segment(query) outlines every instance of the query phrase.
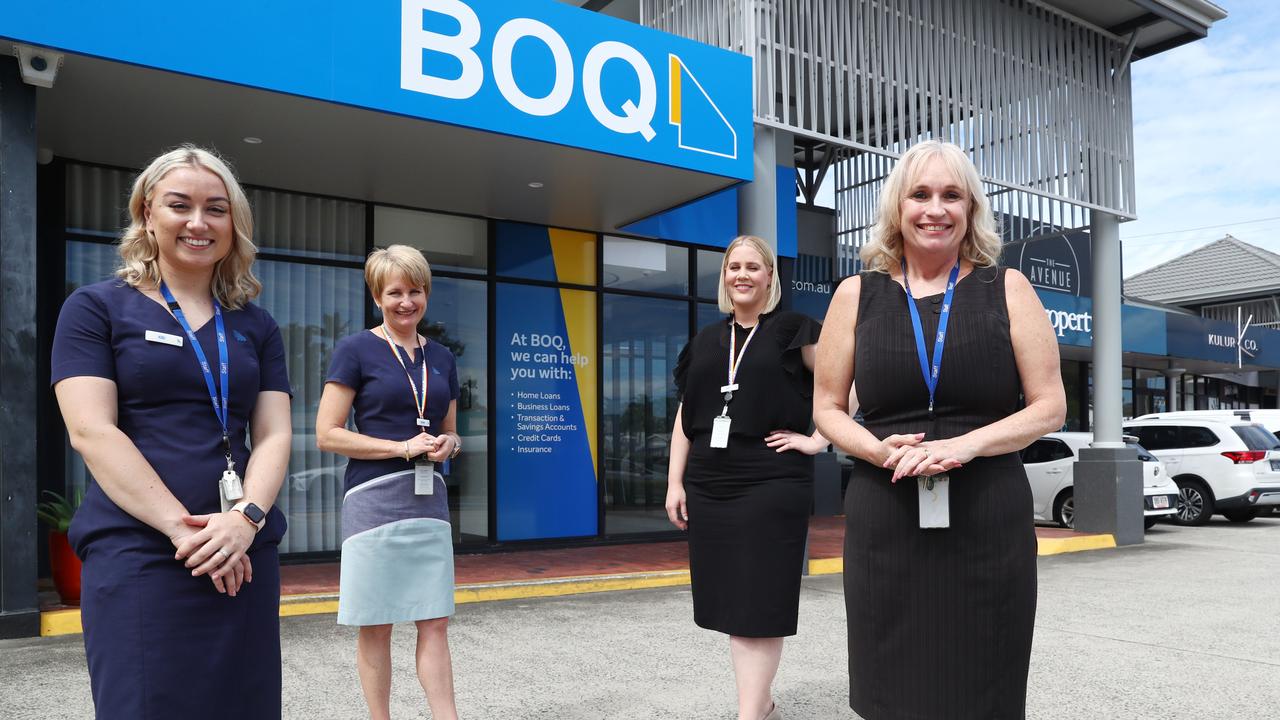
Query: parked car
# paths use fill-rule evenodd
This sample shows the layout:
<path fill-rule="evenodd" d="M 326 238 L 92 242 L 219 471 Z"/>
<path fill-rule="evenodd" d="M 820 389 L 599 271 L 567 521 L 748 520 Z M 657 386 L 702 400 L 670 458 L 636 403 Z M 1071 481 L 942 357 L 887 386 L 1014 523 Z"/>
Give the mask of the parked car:
<path fill-rule="evenodd" d="M 1280 409 L 1254 409 L 1250 410 L 1240 409 L 1231 410 L 1227 409 L 1205 410 L 1173 411 L 1148 414 L 1133 419 L 1136 420 L 1177 419 L 1210 419 L 1228 423 L 1239 422 L 1251 422 L 1263 425 L 1267 430 L 1280 439 Z"/>
<path fill-rule="evenodd" d="M 1137 437 L 1142 445 L 1163 461 L 1179 489 L 1178 512 L 1171 520 L 1182 525 L 1204 525 L 1215 512 L 1234 522 L 1247 522 L 1258 516 L 1260 508 L 1280 505 L 1280 440 L 1260 424 L 1226 420 L 1188 417 L 1173 419 L 1128 421 L 1123 432 Z"/>
<path fill-rule="evenodd" d="M 1080 449 L 1089 447 L 1093 434 L 1082 432 L 1055 432 L 1038 439 L 1022 451 L 1021 455 L 1033 495 L 1034 515 L 1037 520 L 1056 523 L 1067 528 L 1074 527 L 1074 510 L 1073 471 Z M 1128 446 L 1136 449 L 1143 464 L 1144 508 L 1144 526 L 1150 529 L 1161 516 L 1170 516 L 1177 512 L 1178 487 L 1173 483 L 1160 460 L 1136 443 L 1126 442 Z"/>

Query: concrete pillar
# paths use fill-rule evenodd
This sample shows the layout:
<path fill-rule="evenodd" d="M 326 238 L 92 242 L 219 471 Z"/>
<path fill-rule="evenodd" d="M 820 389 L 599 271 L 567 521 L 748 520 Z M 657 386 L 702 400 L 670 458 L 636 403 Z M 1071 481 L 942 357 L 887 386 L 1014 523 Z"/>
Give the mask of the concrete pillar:
<path fill-rule="evenodd" d="M 1166 379 L 1167 403 L 1168 410 L 1172 412 L 1180 410 L 1181 400 L 1181 394 L 1179 386 L 1180 377 L 1186 372 L 1185 368 L 1180 368 L 1172 367 L 1162 371 Z"/>
<path fill-rule="evenodd" d="M 37 389 L 36 294 L 36 89 L 22 82 L 16 57 L 0 57 L 0 409 L 0 437 L 4 437 L 4 450 L 0 454 L 0 638 L 34 636 L 39 635 L 39 614 L 36 587 L 37 558 L 37 520 L 35 515 L 37 480 L 36 445 Z"/>
<path fill-rule="evenodd" d="M 741 184 L 738 189 L 739 213 L 739 233 L 759 236 L 772 244 L 776 252 L 791 257 L 795 256 L 796 211 L 795 206 L 794 141 L 790 133 L 772 128 L 757 126 L 754 130 L 754 181 Z"/>
<path fill-rule="evenodd" d="M 1144 537 L 1142 468 L 1136 451 L 1125 447 L 1122 438 L 1122 372 L 1121 313 L 1122 303 L 1121 254 L 1117 218 L 1094 210 L 1091 227 L 1093 270 L 1093 331 L 1094 440 L 1091 448 L 1082 449 L 1074 471 L 1075 529 L 1084 532 L 1113 534 L 1118 545 L 1142 543 Z"/>

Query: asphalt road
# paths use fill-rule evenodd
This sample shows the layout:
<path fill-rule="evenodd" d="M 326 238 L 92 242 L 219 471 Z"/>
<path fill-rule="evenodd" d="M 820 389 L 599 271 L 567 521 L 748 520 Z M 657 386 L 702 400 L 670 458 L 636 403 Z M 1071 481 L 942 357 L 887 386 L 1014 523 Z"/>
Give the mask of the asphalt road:
<path fill-rule="evenodd" d="M 1142 546 L 1040 558 L 1037 626 L 1028 695 L 1028 718 L 1269 719 L 1280 716 L 1280 642 L 1276 630 L 1280 596 L 1280 517 L 1237 525 L 1218 519 L 1205 528 L 1156 527 Z M 673 718 L 730 720 L 734 717 L 733 684 L 724 637 L 694 627 L 687 587 L 460 606 L 451 631 L 461 715 L 473 720 Z M 799 634 L 787 642 L 776 692 L 788 720 L 856 717 L 846 706 L 847 680 L 843 597 L 839 575 L 805 580 Z M 354 634 L 325 615 L 283 620 L 284 692 L 286 718 L 365 718 L 353 662 Z M 0 641 L 0 718 L 8 720 L 93 717 L 80 637 Z M 403 626 L 394 635 L 393 713 L 396 718 L 429 718 L 412 670 L 412 627 Z"/>

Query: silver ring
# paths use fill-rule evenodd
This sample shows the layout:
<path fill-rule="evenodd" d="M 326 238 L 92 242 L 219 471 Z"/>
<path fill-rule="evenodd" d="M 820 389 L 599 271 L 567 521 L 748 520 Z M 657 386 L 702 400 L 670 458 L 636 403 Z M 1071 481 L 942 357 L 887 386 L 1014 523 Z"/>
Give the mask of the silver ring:
<path fill-rule="evenodd" d="M 224 548 L 219 548 L 216 552 L 224 557 L 224 560 L 230 560 L 231 554 L 227 552 Z"/>

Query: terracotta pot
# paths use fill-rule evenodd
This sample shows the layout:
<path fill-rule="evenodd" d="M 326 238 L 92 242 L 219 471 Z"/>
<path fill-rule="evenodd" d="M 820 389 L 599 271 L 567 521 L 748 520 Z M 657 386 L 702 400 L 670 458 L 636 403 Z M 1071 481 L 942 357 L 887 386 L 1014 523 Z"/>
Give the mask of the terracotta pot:
<path fill-rule="evenodd" d="M 50 565 L 54 583 L 62 604 L 76 606 L 80 605 L 81 583 L 81 562 L 72 549 L 65 533 L 51 532 L 49 536 Z"/>

